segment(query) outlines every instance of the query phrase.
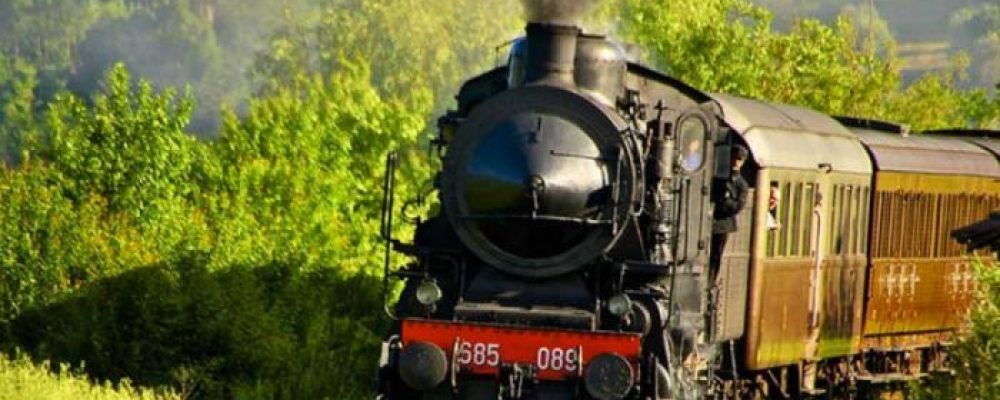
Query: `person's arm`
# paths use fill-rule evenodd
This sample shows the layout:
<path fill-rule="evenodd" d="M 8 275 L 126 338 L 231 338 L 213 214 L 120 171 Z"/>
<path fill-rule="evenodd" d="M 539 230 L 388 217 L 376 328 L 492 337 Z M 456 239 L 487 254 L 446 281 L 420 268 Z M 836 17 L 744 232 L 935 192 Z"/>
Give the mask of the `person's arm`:
<path fill-rule="evenodd" d="M 737 196 L 736 194 L 737 202 L 735 212 L 740 212 L 745 206 L 747 201 L 748 193 L 748 184 L 741 176 L 737 176 L 736 182 Z"/>
<path fill-rule="evenodd" d="M 734 215 L 741 211 L 745 205 L 747 198 L 748 186 L 742 178 L 734 177 L 732 181 L 727 183 L 727 187 L 723 189 L 725 193 L 720 200 L 718 206 L 723 213 L 727 215 Z"/>

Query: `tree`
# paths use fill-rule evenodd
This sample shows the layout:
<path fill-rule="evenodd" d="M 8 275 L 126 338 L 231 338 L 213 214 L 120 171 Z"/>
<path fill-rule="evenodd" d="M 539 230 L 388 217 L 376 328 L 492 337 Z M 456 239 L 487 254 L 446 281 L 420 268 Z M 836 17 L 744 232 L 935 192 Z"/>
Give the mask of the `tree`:
<path fill-rule="evenodd" d="M 218 142 L 213 144 L 220 163 L 214 178 L 219 189 L 218 198 L 231 206 L 211 206 L 209 214 L 217 216 L 220 249 L 225 249 L 220 264 L 269 262 L 273 260 L 296 260 L 305 268 L 333 265 L 348 271 L 370 270 L 379 263 L 378 213 L 381 205 L 381 183 L 385 157 L 390 151 L 401 150 L 412 156 L 419 154 L 418 144 L 430 106 L 429 99 L 422 104 L 382 94 L 370 83 L 371 73 L 366 60 L 340 59 L 339 70 L 326 79 L 315 74 L 252 104 L 245 119 L 240 121 L 230 114 Z M 428 165 L 411 156 L 400 178 L 399 195 L 410 196 L 419 192 L 430 176 Z M 251 226 L 239 230 L 224 228 L 233 221 L 245 222 Z M 231 252 L 228 248 L 245 248 L 247 252 Z M 230 237 L 231 232 L 243 232 Z"/>
<path fill-rule="evenodd" d="M 654 64 L 693 86 L 712 92 L 725 92 L 763 100 L 799 105 L 834 115 L 847 115 L 895 121 L 908 124 L 915 130 L 986 124 L 995 107 L 988 97 L 975 91 L 963 92 L 953 88 L 956 70 L 929 76 L 908 87 L 902 87 L 899 71 L 899 60 L 890 52 L 882 56 L 870 47 L 858 46 L 856 28 L 848 19 L 839 19 L 833 27 L 811 19 L 798 20 L 787 34 L 771 31 L 771 13 L 745 0 L 674 1 L 666 2 L 654 1 L 622 0 L 621 25 L 625 38 L 640 44 Z"/>
<path fill-rule="evenodd" d="M 433 93 L 435 110 L 442 110 L 449 105 L 461 81 L 503 60 L 498 55 L 505 42 L 519 35 L 522 13 L 519 4 L 512 0 L 485 3 L 473 0 L 448 1 L 442 0 L 339 0 L 316 5 L 305 11 L 305 15 L 291 14 L 289 18 L 305 21 L 300 24 L 291 23 L 272 38 L 256 64 L 255 72 L 266 88 L 282 87 L 303 74 L 318 73 L 324 77 L 339 68 L 338 60 L 341 55 L 370 60 L 373 84 L 384 94 L 403 99 Z"/>
<path fill-rule="evenodd" d="M 965 47 L 972 48 L 971 52 L 975 62 L 974 75 L 973 79 L 982 86 L 1000 88 L 1000 5 L 988 3 L 963 8 L 955 12 L 952 18 L 952 25 L 955 29 L 955 41 Z"/>
<path fill-rule="evenodd" d="M 108 0 L 74 0 L 54 2 L 43 0 L 10 0 L 0 2 L 0 53 L 27 60 L 43 71 L 59 72 L 73 69 L 76 58 L 74 52 L 76 44 L 83 40 L 88 30 L 98 21 L 104 18 L 122 15 L 125 11 L 120 1 Z"/>
<path fill-rule="evenodd" d="M 28 62 L 19 58 L 7 59 L 0 55 L 0 160 L 12 165 L 19 165 L 23 153 L 35 145 L 38 138 L 37 133 L 36 108 L 38 108 L 35 91 L 38 85 L 37 73 L 35 68 Z"/>
<path fill-rule="evenodd" d="M 866 4 L 849 4 L 844 6 L 841 10 L 841 17 L 847 19 L 851 25 L 855 27 L 857 37 L 853 40 L 857 43 L 862 43 L 865 49 L 873 49 L 880 54 L 888 54 L 893 51 L 896 43 L 888 23 L 883 17 L 873 1 Z"/>
<path fill-rule="evenodd" d="M 218 97 L 210 95 L 205 89 L 212 86 L 201 84 L 209 77 L 218 78 L 223 64 L 223 53 L 215 34 L 212 22 L 200 11 L 198 2 L 189 0 L 175 0 L 132 10 L 126 18 L 104 19 L 93 27 L 76 48 L 78 66 L 69 77 L 69 88 L 84 97 L 96 90 L 101 77 L 118 63 L 123 63 L 134 73 L 160 88 L 193 86 L 196 96 L 213 97 L 203 102 L 204 106 L 197 115 L 198 130 L 210 131 L 218 126 L 210 121 L 217 121 L 219 112 Z M 237 81 L 231 87 L 241 87 Z"/>
<path fill-rule="evenodd" d="M 150 83 L 141 80 L 134 88 L 129 72 L 120 63 L 107 74 L 104 92 L 95 96 L 92 108 L 73 95 L 65 94 L 59 97 L 47 113 L 47 129 L 51 137 L 51 145 L 46 154 L 52 164 L 65 178 L 63 184 L 71 199 L 82 200 L 93 194 L 108 200 L 109 212 L 125 212 L 140 218 L 155 210 L 158 201 L 188 194 L 193 186 L 191 171 L 195 159 L 193 149 L 196 141 L 185 132 L 194 105 L 191 96 L 177 98 L 172 90 L 155 94 Z"/>

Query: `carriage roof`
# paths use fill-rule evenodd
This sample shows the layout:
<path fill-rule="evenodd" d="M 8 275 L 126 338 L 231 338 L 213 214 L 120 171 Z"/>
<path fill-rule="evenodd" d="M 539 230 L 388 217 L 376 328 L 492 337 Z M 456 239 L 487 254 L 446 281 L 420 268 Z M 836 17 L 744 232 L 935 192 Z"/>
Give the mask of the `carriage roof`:
<path fill-rule="evenodd" d="M 763 168 L 781 168 L 815 170 L 822 164 L 829 164 L 835 172 L 861 173 L 868 174 L 872 172 L 871 163 L 863 147 L 851 132 L 833 118 L 820 112 L 799 107 L 753 100 L 725 94 L 711 94 L 712 98 L 721 108 L 723 121 L 742 136 L 747 143 L 756 162 Z"/>
<path fill-rule="evenodd" d="M 905 129 L 899 130 L 888 129 L 876 124 L 861 124 L 850 128 L 868 148 L 876 165 L 876 169 L 886 171 L 912 172 L 953 175 L 1000 177 L 1000 166 L 995 155 L 990 153 L 986 148 L 978 146 L 971 141 L 958 135 L 948 135 L 946 131 L 936 131 L 918 134 L 908 134 Z M 1000 150 L 1000 144 L 993 141 L 991 145 Z"/>

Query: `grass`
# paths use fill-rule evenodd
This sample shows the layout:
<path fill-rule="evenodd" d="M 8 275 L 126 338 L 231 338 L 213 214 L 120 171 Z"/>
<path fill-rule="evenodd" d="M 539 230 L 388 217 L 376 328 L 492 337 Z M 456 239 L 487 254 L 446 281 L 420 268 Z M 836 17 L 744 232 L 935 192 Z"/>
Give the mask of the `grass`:
<path fill-rule="evenodd" d="M 17 356 L 12 359 L 0 353 L 0 400 L 21 400 L 25 399 L 40 400 L 178 400 L 182 398 L 171 392 L 162 393 L 147 389 L 132 387 L 126 380 L 115 387 L 108 383 L 94 384 L 84 375 L 72 372 L 68 366 L 64 364 L 53 370 L 47 361 L 38 365 L 25 356 Z"/>

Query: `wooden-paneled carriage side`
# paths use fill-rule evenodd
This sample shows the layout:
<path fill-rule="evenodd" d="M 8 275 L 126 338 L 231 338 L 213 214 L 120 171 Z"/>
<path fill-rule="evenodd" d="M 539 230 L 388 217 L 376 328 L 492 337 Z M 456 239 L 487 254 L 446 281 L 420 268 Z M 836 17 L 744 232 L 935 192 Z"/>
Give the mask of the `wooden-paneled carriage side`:
<path fill-rule="evenodd" d="M 839 121 L 815 111 L 714 94 L 724 121 L 751 150 L 751 160 L 743 172 L 751 186 L 750 203 L 740 219 L 741 230 L 732 236 L 718 280 L 714 339 L 739 343 L 726 353 L 741 380 L 752 380 L 769 395 L 830 392 L 894 390 L 900 383 L 946 369 L 946 347 L 966 321 L 976 285 L 968 251 L 948 237 L 951 231 L 987 216 L 990 211 L 1000 209 L 1000 140 L 952 136 L 942 134 L 908 135 L 902 127 L 888 123 L 843 118 Z"/>
<path fill-rule="evenodd" d="M 751 152 L 752 162 L 743 171 L 752 187 L 752 202 L 742 214 L 741 228 L 727 249 L 720 281 L 722 328 L 735 326 L 733 314 L 741 298 L 746 299 L 744 319 L 745 333 L 741 341 L 740 369 L 743 377 L 753 377 L 768 390 L 785 393 L 811 392 L 819 369 L 848 372 L 853 355 L 860 351 L 866 251 L 864 227 L 867 223 L 872 167 L 867 153 L 855 136 L 836 120 L 815 111 L 791 106 L 771 104 L 716 94 L 725 121 L 745 142 Z M 773 197 L 777 207 L 768 207 Z M 741 271 L 750 275 L 742 281 Z"/>
<path fill-rule="evenodd" d="M 1000 252 L 1000 208 L 994 207 L 991 211 L 990 216 L 974 223 L 952 231 L 952 237 L 966 246 L 968 250 L 977 249 L 992 250 L 995 258 Z M 988 130 L 953 129 L 949 130 L 934 131 L 929 133 L 945 135 L 952 137 L 961 137 L 993 154 L 1000 163 L 1000 131 Z"/>
<path fill-rule="evenodd" d="M 862 347 L 865 361 L 864 377 L 877 381 L 913 379 L 945 368 L 943 349 L 966 321 L 972 304 L 976 283 L 969 255 L 965 248 L 949 237 L 950 232 L 987 216 L 991 210 L 1000 209 L 1000 166 L 995 155 L 985 148 L 957 135 L 927 134 L 909 135 L 904 128 L 892 124 L 868 121 L 844 120 L 864 144 L 871 156 L 874 170 L 869 249 Z"/>

